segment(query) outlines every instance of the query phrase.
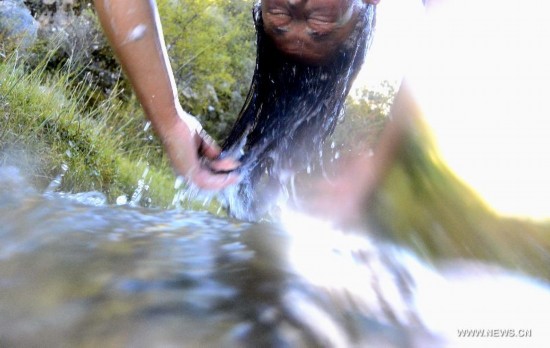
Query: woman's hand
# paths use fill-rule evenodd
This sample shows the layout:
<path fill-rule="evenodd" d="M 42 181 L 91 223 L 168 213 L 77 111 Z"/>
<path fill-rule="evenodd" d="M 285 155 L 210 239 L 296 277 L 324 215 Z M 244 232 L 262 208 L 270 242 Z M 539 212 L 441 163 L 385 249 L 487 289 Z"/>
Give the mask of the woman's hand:
<path fill-rule="evenodd" d="M 230 172 L 238 167 L 239 163 L 229 158 L 219 160 L 220 149 L 213 140 L 203 129 L 199 122 L 192 116 L 184 111 L 179 107 L 177 111 L 179 117 L 175 118 L 176 122 L 169 127 L 163 127 L 157 130 L 172 165 L 177 174 L 183 176 L 192 183 L 203 189 L 214 190 L 218 190 L 235 183 L 239 180 L 239 175 Z"/>

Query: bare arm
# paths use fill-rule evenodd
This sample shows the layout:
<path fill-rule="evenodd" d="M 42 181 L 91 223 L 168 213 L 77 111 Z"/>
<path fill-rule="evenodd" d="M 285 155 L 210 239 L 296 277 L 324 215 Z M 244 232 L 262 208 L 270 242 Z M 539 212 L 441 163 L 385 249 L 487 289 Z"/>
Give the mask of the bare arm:
<path fill-rule="evenodd" d="M 182 175 L 200 187 L 208 189 L 220 189 L 233 183 L 239 178 L 233 174 L 215 174 L 199 161 L 199 154 L 213 160 L 219 155 L 219 149 L 203 131 L 198 121 L 182 109 L 178 99 L 177 92 L 163 37 L 155 0 L 94 0 L 95 7 L 102 26 L 109 41 L 126 74 L 130 81 L 147 117 L 151 122 L 155 131 L 160 138 L 177 174 Z M 211 161 L 210 166 L 218 170 L 232 170 L 236 165 L 232 160 Z"/>

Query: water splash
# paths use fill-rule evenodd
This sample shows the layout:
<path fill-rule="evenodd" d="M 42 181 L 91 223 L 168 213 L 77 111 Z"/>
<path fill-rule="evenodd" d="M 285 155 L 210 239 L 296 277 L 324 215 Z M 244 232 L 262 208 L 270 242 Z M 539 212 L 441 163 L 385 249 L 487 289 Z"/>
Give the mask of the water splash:
<path fill-rule="evenodd" d="M 173 197 L 171 207 L 179 209 L 189 209 L 191 210 L 196 209 L 200 206 L 206 210 L 209 209 L 218 196 L 218 192 L 214 191 L 208 191 L 200 188 L 182 176 L 178 176 L 175 181 L 174 188 L 176 192 Z"/>
<path fill-rule="evenodd" d="M 128 203 L 128 200 L 126 196 L 124 195 L 120 195 L 122 196 L 117 197 L 116 202 L 117 205 L 124 205 Z"/>
<path fill-rule="evenodd" d="M 44 192 L 45 195 L 51 195 L 58 191 L 62 183 L 62 180 L 67 171 L 68 171 L 69 167 L 65 162 L 61 166 L 61 172 L 51 181 L 47 187 Z"/>
<path fill-rule="evenodd" d="M 289 236 L 288 255 L 289 268 L 308 281 L 309 285 L 326 294 L 342 308 L 357 312 L 387 325 L 395 325 L 415 332 L 416 336 L 403 346 L 424 347 L 487 347 L 487 338 L 498 338 L 499 346 L 517 347 L 519 337 L 523 337 L 527 346 L 547 345 L 550 337 L 545 327 L 546 317 L 550 312 L 550 283 L 485 263 L 457 259 L 436 265 L 426 263 L 406 249 L 378 241 L 368 236 L 335 229 L 328 223 L 286 209 L 282 217 L 286 232 Z M 323 312 L 302 294 L 289 294 L 291 305 L 295 309 L 294 314 L 304 322 L 317 322 L 316 328 L 311 328 L 333 346 L 353 346 L 329 315 Z M 534 332 L 541 336 L 533 338 Z"/>
<path fill-rule="evenodd" d="M 129 204 L 131 206 L 136 206 L 147 204 L 146 198 L 144 202 L 144 195 L 149 189 L 149 185 L 151 178 L 147 182 L 147 178 L 149 171 L 149 164 L 147 163 L 146 167 L 142 175 L 141 179 L 139 179 L 135 190 L 131 197 Z"/>
<path fill-rule="evenodd" d="M 440 265 L 428 264 L 406 249 L 379 241 L 364 232 L 340 231 L 323 222 L 289 211 L 281 212 L 283 225 L 245 223 L 201 212 L 139 208 L 129 206 L 85 205 L 66 196 L 45 197 L 29 190 L 29 186 L 16 168 L 0 168 L 0 308 L 0 344 L 10 346 L 76 346 L 99 345 L 103 347 L 138 346 L 156 347 L 189 346 L 236 347 L 240 346 L 359 347 L 463 347 L 487 344 L 487 338 L 460 338 L 455 330 L 472 328 L 491 329 L 531 329 L 534 337 L 522 339 L 520 344 L 545 346 L 550 340 L 546 324 L 550 309 L 550 292 L 548 283 L 485 264 L 458 260 Z M 518 344 L 519 338 L 509 339 L 500 337 L 499 346 Z"/>

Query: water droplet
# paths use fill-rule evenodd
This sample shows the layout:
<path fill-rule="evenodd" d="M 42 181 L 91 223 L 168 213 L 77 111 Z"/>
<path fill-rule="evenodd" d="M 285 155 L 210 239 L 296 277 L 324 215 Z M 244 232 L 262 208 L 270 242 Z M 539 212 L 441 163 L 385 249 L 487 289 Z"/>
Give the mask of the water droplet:
<path fill-rule="evenodd" d="M 144 130 L 146 132 L 147 132 L 151 125 L 151 123 L 152 122 L 148 121 L 145 123 Z"/>
<path fill-rule="evenodd" d="M 117 197 L 116 202 L 117 205 L 123 205 L 127 204 L 127 200 L 128 201 L 126 196 L 124 195 L 120 195 L 122 196 Z"/>
<path fill-rule="evenodd" d="M 178 176 L 175 181 L 174 188 L 174 189 L 179 190 L 184 182 L 185 181 L 184 177 L 180 176 Z"/>
<path fill-rule="evenodd" d="M 138 184 L 130 200 L 129 205 L 132 206 L 138 206 L 141 200 L 143 192 L 144 180 L 142 179 L 141 178 L 138 182 Z"/>
<path fill-rule="evenodd" d="M 144 37 L 147 30 L 147 26 L 143 24 L 139 24 L 131 30 L 126 39 L 127 42 L 137 41 L 142 39 Z"/>

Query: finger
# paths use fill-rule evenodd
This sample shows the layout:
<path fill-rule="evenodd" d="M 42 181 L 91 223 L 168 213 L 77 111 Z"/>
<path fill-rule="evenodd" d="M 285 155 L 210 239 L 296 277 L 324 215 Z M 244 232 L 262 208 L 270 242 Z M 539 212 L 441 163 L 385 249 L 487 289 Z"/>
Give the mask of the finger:
<path fill-rule="evenodd" d="M 235 184 L 240 180 L 240 176 L 234 173 L 220 174 L 214 174 L 207 170 L 203 169 L 198 171 L 190 178 L 193 183 L 202 189 L 209 190 L 220 190 L 229 186 Z"/>
<path fill-rule="evenodd" d="M 236 169 L 240 166 L 241 163 L 233 158 L 228 157 L 222 159 L 214 160 L 209 163 L 209 167 L 214 171 L 219 172 L 227 172 L 232 171 Z"/>
<path fill-rule="evenodd" d="M 200 155 L 204 156 L 210 159 L 215 159 L 220 156 L 221 151 L 220 147 L 216 143 L 208 134 L 203 128 L 198 134 L 199 140 L 199 146 L 198 150 Z"/>

